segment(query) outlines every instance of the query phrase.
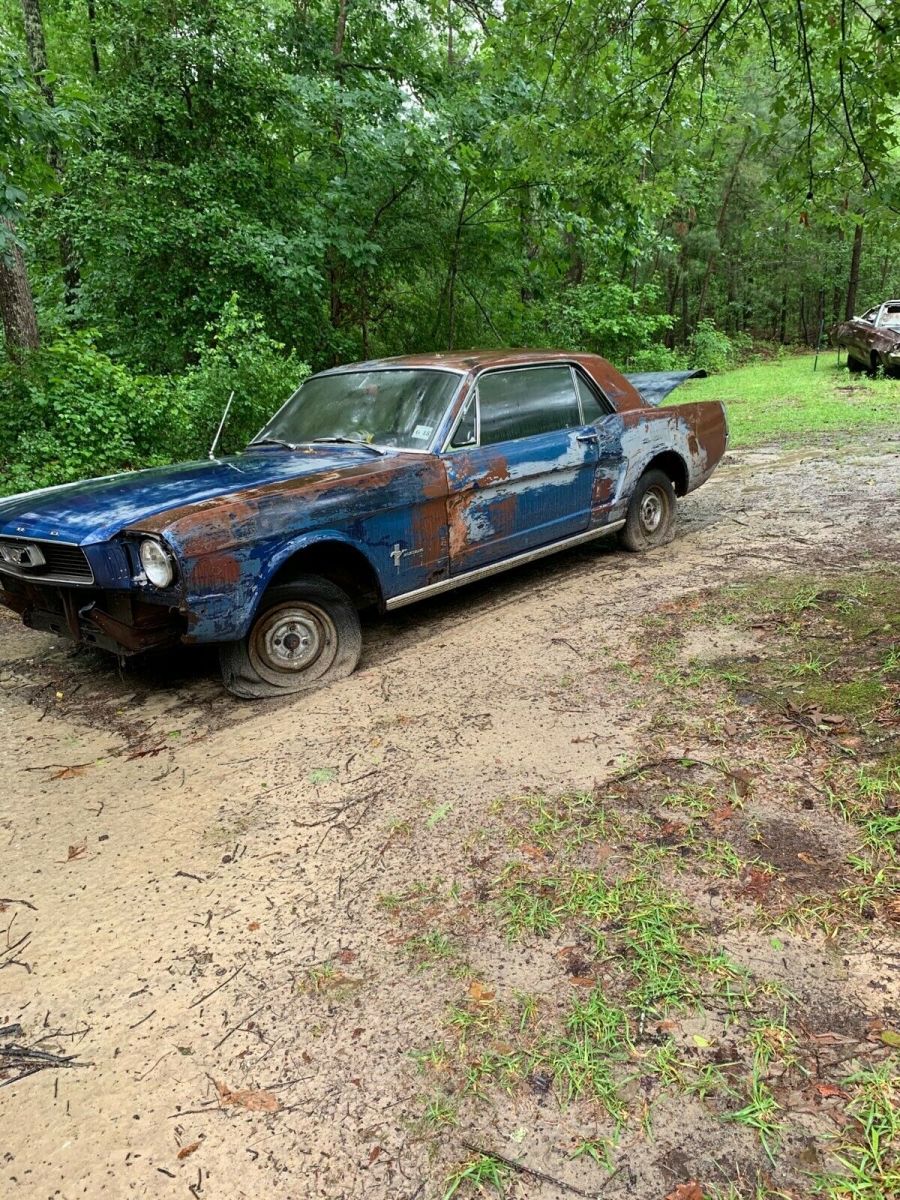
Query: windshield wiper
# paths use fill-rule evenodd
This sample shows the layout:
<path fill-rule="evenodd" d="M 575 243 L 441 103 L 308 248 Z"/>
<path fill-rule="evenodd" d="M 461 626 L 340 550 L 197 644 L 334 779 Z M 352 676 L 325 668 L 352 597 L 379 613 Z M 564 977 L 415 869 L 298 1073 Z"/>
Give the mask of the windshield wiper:
<path fill-rule="evenodd" d="M 298 447 L 294 444 L 282 439 L 267 437 L 265 438 L 257 439 L 250 442 L 248 446 L 269 445 L 275 445 L 295 451 Z"/>
<path fill-rule="evenodd" d="M 385 453 L 383 450 L 361 439 L 335 436 L 337 437 L 322 437 L 313 439 L 311 444 L 326 443 L 332 443 L 349 444 L 369 450 L 375 454 L 381 456 Z"/>

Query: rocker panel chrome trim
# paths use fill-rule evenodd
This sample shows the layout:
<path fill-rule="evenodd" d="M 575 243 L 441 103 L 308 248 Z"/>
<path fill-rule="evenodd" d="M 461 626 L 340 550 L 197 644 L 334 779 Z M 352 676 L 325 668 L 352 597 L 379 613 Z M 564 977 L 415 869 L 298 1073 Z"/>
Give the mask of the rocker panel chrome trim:
<path fill-rule="evenodd" d="M 555 553 L 616 532 L 625 525 L 625 520 L 619 520 L 611 523 L 576 535 L 476 569 L 388 599 L 385 603 L 386 610 L 392 610 L 430 597 L 531 562 Z"/>

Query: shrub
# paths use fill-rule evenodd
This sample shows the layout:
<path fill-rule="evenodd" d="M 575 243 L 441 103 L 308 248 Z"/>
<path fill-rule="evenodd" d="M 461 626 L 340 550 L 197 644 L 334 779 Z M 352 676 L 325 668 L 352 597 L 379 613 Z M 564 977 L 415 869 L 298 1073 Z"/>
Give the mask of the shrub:
<path fill-rule="evenodd" d="M 682 350 L 675 350 L 658 343 L 649 345 L 633 354 L 628 361 L 625 369 L 630 372 L 676 371 L 689 369 L 692 365 L 687 354 Z"/>
<path fill-rule="evenodd" d="M 635 290 L 628 285 L 609 279 L 600 282 L 571 286 L 547 306 L 537 340 L 571 349 L 578 349 L 602 354 L 613 362 L 624 362 L 641 351 L 673 323 L 671 316 L 659 311 L 659 291 L 654 285 L 645 285 Z"/>
<path fill-rule="evenodd" d="M 735 364 L 736 354 L 732 342 L 724 332 L 717 330 L 712 319 L 704 318 L 698 324 L 691 338 L 689 357 L 691 366 L 698 369 L 702 368 L 711 373 L 716 373 L 726 370 Z"/>
<path fill-rule="evenodd" d="M 102 352 L 91 332 L 66 333 L 31 355 L 21 367 L 8 362 L 0 367 L 0 491 L 6 493 L 43 487 L 87 477 L 204 456 L 208 450 L 230 391 L 236 392 L 222 445 L 233 450 L 245 445 L 308 372 L 308 367 L 283 354 L 283 348 L 264 334 L 258 318 L 241 314 L 237 297 L 232 297 L 218 321 L 207 329 L 207 340 L 197 350 L 197 363 L 177 375 L 152 376 L 135 373 Z"/>

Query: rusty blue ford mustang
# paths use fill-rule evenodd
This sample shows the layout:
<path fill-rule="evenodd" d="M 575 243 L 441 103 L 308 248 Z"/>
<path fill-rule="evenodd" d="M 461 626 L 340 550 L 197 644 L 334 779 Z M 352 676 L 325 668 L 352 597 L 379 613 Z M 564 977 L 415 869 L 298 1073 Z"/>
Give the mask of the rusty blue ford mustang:
<path fill-rule="evenodd" d="M 366 362 L 328 370 L 308 378 L 242 453 L 55 487 L 0 500 L 0 602 L 18 612 L 28 625 L 123 655 L 179 643 L 218 643 L 225 686 L 239 697 L 281 696 L 343 678 L 353 670 L 361 652 L 360 610 L 393 609 L 594 538 L 618 534 L 627 549 L 640 551 L 663 545 L 673 537 L 676 499 L 704 483 L 722 457 L 728 440 L 725 412 L 718 402 L 656 407 L 683 375 L 625 377 L 598 355 L 517 351 L 425 355 Z"/>

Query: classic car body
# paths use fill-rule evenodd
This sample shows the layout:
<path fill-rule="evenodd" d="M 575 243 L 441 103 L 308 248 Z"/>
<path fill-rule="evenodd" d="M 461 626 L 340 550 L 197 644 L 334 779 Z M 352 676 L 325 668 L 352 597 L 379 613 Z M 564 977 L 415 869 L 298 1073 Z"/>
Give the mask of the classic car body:
<path fill-rule="evenodd" d="M 716 402 L 654 407 L 670 381 L 655 389 L 652 405 L 605 360 L 595 355 L 518 351 L 417 356 L 339 367 L 312 377 L 241 454 L 71 484 L 0 500 L 0 601 L 20 613 L 27 624 L 122 654 L 174 643 L 223 643 L 225 681 L 238 695 L 278 694 L 333 677 L 336 667 L 309 672 L 310 658 L 350 629 L 351 617 L 330 611 L 332 592 L 357 609 L 399 607 L 565 547 L 624 530 L 639 549 L 668 540 L 675 499 L 703 484 L 718 463 L 728 441 L 724 409 Z M 345 392 L 356 395 L 354 411 L 364 411 L 367 400 L 414 386 L 418 415 L 426 396 L 437 416 L 404 436 L 415 445 L 391 445 L 366 436 L 288 441 L 284 432 Z M 298 580 L 318 580 L 319 591 L 300 614 L 293 600 Z M 276 598 L 281 616 L 263 620 Z M 240 646 L 242 670 L 233 665 Z"/>
<path fill-rule="evenodd" d="M 900 300 L 888 300 L 859 316 L 838 324 L 832 329 L 831 338 L 837 346 L 846 348 L 848 368 L 857 371 L 866 370 L 874 373 L 881 367 L 887 372 L 900 371 Z"/>

